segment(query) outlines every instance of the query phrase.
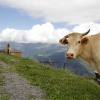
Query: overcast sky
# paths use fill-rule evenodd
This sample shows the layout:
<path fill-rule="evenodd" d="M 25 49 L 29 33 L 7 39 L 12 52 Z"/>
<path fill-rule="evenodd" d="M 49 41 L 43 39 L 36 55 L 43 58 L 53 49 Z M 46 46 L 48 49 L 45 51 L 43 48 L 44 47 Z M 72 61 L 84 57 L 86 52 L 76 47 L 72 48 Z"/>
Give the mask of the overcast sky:
<path fill-rule="evenodd" d="M 100 0 L 23 0 L 0 0 L 0 41 L 5 41 L 10 42 L 8 41 L 23 42 L 43 42 L 54 43 L 58 43 L 59 39 L 70 32 L 74 31 L 78 32 L 82 32 L 81 33 L 86 31 L 89 29 L 91 29 L 90 34 L 95 34 L 99 32 L 100 32 Z"/>

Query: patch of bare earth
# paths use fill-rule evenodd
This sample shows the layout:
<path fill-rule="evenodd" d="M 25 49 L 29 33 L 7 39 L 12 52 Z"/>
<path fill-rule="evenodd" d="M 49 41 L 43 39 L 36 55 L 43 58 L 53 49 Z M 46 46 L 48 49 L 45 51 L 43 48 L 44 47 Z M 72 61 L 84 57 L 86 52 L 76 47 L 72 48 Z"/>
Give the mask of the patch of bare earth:
<path fill-rule="evenodd" d="M 11 67 L 10 66 L 3 62 L 0 62 L 0 64 L 3 68 L 3 76 L 5 77 L 4 79 L 4 83 L 3 87 L 9 95 L 10 100 L 45 100 L 44 98 L 44 94 L 45 94 L 41 89 L 39 86 L 34 86 L 30 84 L 29 83 L 26 79 L 21 76 L 20 77 L 17 73 L 11 72 L 9 71 L 7 67 Z"/>

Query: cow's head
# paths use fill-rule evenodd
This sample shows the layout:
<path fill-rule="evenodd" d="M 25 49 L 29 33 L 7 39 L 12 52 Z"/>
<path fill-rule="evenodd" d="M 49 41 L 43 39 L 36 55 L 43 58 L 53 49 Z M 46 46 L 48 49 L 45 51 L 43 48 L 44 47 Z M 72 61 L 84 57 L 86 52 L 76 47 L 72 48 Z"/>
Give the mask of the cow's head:
<path fill-rule="evenodd" d="M 68 50 L 66 56 L 68 59 L 72 59 L 76 58 L 81 54 L 82 50 L 82 46 L 87 44 L 89 41 L 90 40 L 86 37 L 84 36 L 86 35 L 90 32 L 90 28 L 88 31 L 82 34 L 78 33 L 74 32 L 76 33 L 67 34 L 69 35 L 64 36 L 64 38 L 60 39 L 59 42 L 64 45 L 68 44 L 66 45 L 68 45 Z"/>

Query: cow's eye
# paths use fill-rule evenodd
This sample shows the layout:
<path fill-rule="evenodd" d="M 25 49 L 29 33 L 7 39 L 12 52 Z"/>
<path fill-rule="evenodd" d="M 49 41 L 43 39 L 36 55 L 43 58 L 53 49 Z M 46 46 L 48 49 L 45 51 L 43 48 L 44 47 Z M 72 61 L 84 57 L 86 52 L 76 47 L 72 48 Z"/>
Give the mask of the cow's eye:
<path fill-rule="evenodd" d="M 78 43 L 81 43 L 79 40 Z"/>

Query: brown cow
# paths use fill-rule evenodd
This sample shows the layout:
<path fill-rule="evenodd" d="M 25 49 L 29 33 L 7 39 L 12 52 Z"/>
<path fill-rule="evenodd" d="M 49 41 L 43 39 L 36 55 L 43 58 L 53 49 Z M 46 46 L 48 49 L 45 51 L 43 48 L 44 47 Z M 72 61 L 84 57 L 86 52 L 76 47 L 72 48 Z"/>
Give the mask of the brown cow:
<path fill-rule="evenodd" d="M 69 34 L 65 36 L 61 39 L 59 41 L 61 44 L 66 45 L 67 43 L 68 47 L 68 50 L 65 56 L 66 56 L 67 59 L 74 59 L 79 57 L 84 59 L 85 60 L 89 63 L 90 67 L 94 68 L 96 70 L 95 74 L 98 81 L 100 81 L 100 33 L 96 34 L 97 35 L 85 36 L 90 32 L 90 28 L 88 31 L 82 34 L 76 32 L 72 33 Z"/>

